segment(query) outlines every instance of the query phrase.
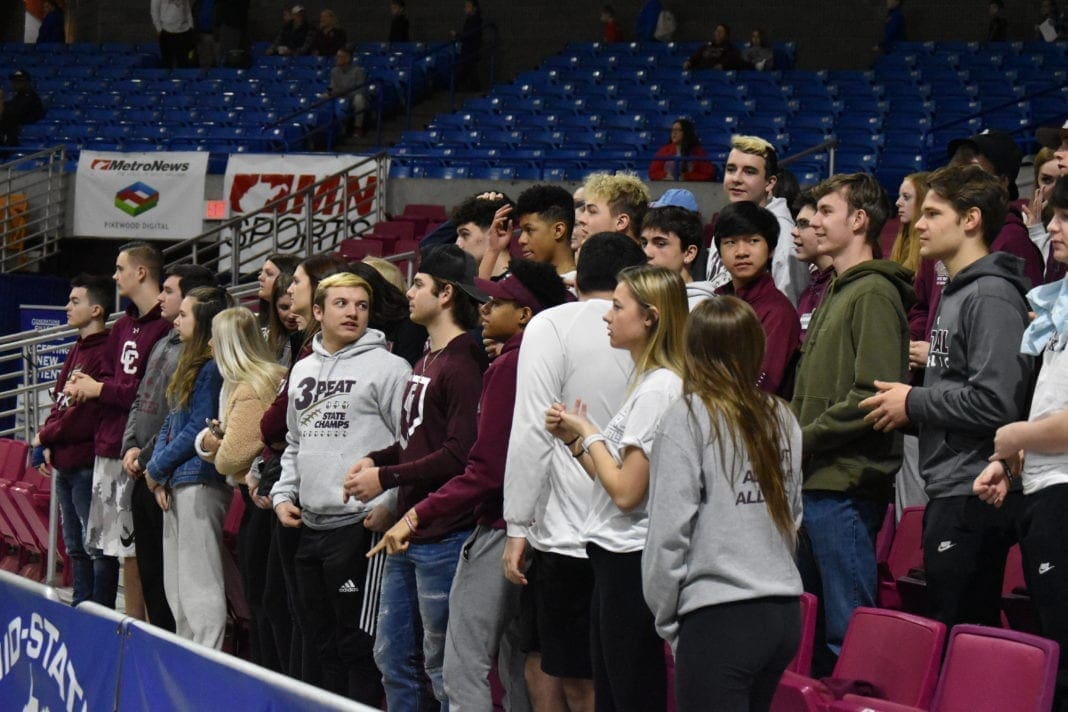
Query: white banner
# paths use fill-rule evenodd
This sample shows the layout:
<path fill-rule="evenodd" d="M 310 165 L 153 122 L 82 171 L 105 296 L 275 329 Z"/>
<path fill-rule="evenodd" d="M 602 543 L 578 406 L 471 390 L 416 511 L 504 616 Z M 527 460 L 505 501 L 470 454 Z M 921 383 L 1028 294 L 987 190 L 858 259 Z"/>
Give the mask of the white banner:
<path fill-rule="evenodd" d="M 193 237 L 203 232 L 204 197 L 208 158 L 208 152 L 157 152 L 135 153 L 101 152 L 83 150 L 80 155 L 75 185 L 74 235 L 79 236 L 179 240 Z"/>
<path fill-rule="evenodd" d="M 223 196 L 229 218 L 253 212 L 277 200 L 296 193 L 361 161 L 365 157 L 349 154 L 325 155 L 249 154 L 230 154 L 225 174 Z M 377 161 L 368 160 L 345 175 L 336 176 L 315 191 L 311 201 L 311 230 L 314 252 L 333 250 L 342 240 L 365 232 L 376 220 L 378 201 L 384 199 L 383 187 L 377 184 Z M 302 196 L 283 201 L 274 211 L 254 215 L 242 223 L 240 233 L 241 247 L 266 239 L 277 229 L 279 250 L 283 252 L 301 252 L 305 249 L 306 201 Z M 259 264 L 241 264 L 242 271 L 259 268 Z M 222 244 L 224 255 L 227 245 Z"/>

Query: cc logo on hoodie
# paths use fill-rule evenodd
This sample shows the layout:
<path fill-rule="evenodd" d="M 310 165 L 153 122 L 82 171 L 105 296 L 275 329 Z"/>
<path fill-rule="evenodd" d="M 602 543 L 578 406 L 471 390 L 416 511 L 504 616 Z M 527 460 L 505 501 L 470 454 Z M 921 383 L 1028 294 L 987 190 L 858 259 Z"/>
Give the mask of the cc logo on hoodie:
<path fill-rule="evenodd" d="M 123 372 L 129 375 L 136 375 L 139 358 L 139 354 L 136 341 L 128 340 L 123 345 L 120 357 L 120 363 L 122 364 Z"/>

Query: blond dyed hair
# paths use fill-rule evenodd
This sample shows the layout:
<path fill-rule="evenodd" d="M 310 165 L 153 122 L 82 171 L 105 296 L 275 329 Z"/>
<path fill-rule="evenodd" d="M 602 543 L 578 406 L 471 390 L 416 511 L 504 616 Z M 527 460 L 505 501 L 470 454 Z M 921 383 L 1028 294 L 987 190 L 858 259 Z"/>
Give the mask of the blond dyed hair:
<path fill-rule="evenodd" d="M 639 218 L 643 216 L 647 205 L 650 201 L 650 195 L 647 187 L 636 174 L 629 172 L 618 172 L 614 174 L 599 172 L 588 175 L 582 187 L 587 202 L 591 197 L 606 199 L 611 215 L 615 217 L 623 213 Z"/>
<path fill-rule="evenodd" d="M 730 147 L 740 152 L 761 157 L 765 162 L 765 180 L 770 180 L 778 175 L 777 151 L 771 143 L 760 137 L 740 134 L 732 136 Z"/>

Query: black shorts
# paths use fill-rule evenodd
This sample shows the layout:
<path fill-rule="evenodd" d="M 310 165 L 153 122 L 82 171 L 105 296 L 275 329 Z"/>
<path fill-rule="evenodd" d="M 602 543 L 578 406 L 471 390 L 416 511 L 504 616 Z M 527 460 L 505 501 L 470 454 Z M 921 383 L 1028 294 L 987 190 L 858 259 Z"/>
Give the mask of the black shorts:
<path fill-rule="evenodd" d="M 531 569 L 526 574 L 529 582 L 522 599 L 523 650 L 527 652 L 540 652 L 542 671 L 555 678 L 592 679 L 592 670 L 590 652 L 590 608 L 593 586 L 593 573 L 589 560 L 533 550 Z"/>

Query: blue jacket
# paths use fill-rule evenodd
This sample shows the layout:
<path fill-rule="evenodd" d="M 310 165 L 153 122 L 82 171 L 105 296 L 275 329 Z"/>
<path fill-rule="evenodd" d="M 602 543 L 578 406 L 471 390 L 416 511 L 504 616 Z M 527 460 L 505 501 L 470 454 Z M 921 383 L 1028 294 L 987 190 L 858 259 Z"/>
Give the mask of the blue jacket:
<path fill-rule="evenodd" d="M 200 484 L 227 487 L 225 480 L 216 470 L 213 464 L 202 459 L 196 453 L 194 442 L 197 435 L 205 426 L 205 419 L 217 418 L 219 410 L 219 396 L 223 384 L 222 379 L 214 360 L 209 360 L 202 367 L 195 380 L 193 391 L 186 408 L 171 411 L 162 424 L 155 449 L 147 467 L 148 472 L 158 482 L 172 488 L 183 485 Z"/>

